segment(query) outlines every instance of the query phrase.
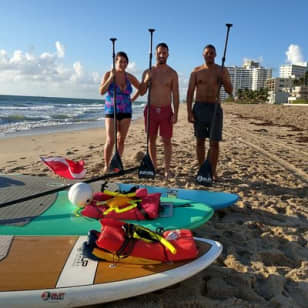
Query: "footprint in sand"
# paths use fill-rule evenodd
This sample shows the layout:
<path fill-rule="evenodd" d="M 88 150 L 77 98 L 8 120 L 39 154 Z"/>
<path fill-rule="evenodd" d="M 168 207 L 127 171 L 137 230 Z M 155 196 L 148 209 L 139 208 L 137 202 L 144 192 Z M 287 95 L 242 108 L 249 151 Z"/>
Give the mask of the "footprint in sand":
<path fill-rule="evenodd" d="M 216 270 L 208 271 L 207 276 L 204 277 L 205 283 L 203 294 L 208 297 L 216 299 L 222 299 L 235 298 L 242 299 L 248 301 L 254 301 L 265 304 L 264 298 L 260 297 L 254 289 L 255 282 L 255 278 L 253 275 L 238 273 L 232 269 L 228 268 L 224 270 L 219 269 L 215 265 L 214 269 Z"/>
<path fill-rule="evenodd" d="M 255 257 L 263 262 L 265 266 L 279 266 L 296 267 L 296 262 L 287 257 L 283 251 L 276 249 L 266 249 L 268 250 L 263 250 L 258 252 Z"/>
<path fill-rule="evenodd" d="M 18 166 L 20 167 L 10 168 L 12 169 L 7 169 L 8 174 L 9 173 L 12 173 L 25 170 L 25 168 L 23 167 Z"/>

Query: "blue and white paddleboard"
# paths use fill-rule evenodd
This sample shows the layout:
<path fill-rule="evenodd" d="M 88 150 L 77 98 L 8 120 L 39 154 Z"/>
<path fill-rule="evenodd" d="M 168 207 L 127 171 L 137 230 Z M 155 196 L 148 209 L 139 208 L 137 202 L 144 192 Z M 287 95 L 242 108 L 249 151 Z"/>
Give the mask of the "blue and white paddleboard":
<path fill-rule="evenodd" d="M 131 188 L 135 186 L 144 187 L 151 193 L 158 192 L 162 194 L 162 197 L 168 197 L 168 198 L 172 197 L 180 199 L 203 203 L 215 210 L 222 209 L 230 206 L 237 202 L 239 198 L 238 195 L 230 193 L 222 192 L 214 192 L 203 190 L 195 190 L 176 188 L 160 187 L 144 185 L 134 184 L 128 184 L 118 183 L 119 189 L 123 191 L 127 191 Z"/>

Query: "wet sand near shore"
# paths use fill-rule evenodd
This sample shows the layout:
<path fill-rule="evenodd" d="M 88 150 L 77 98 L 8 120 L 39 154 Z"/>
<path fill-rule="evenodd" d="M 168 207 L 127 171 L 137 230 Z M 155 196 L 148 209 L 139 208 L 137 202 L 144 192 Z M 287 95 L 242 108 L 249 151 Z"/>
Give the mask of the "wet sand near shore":
<path fill-rule="evenodd" d="M 195 184 L 194 178 L 198 169 L 195 156 L 195 142 L 192 125 L 186 121 L 186 107 L 183 103 L 180 107 L 179 121 L 174 128 L 172 170 L 175 174 L 174 178 L 166 180 L 161 173 L 153 180 L 139 180 L 137 174 L 128 174 L 116 180 L 128 183 L 146 183 L 150 185 L 232 192 L 240 195 L 240 200 L 232 207 L 215 212 L 213 218 L 203 226 L 194 231 L 200 236 L 220 241 L 224 245 L 223 253 L 216 262 L 199 274 L 175 286 L 156 292 L 112 303 L 97 305 L 92 307 L 232 307 L 307 307 L 308 299 L 308 131 L 308 106 L 288 106 L 224 104 L 224 139 L 221 143 L 221 150 L 218 174 L 221 180 L 209 189 Z M 103 159 L 104 129 L 92 129 L 86 131 L 58 133 L 41 136 L 27 136 L 0 140 L 1 149 L 0 158 L 0 173 L 16 173 L 46 176 L 53 176 L 47 167 L 39 160 L 39 156 L 63 156 L 75 160 L 84 159 L 88 171 L 87 178 L 101 174 L 104 166 Z M 143 120 L 133 121 L 128 136 L 123 161 L 125 168 L 139 165 L 140 156 L 146 150 Z M 159 141 L 158 154 L 158 163 L 162 169 L 163 153 L 162 145 Z"/>

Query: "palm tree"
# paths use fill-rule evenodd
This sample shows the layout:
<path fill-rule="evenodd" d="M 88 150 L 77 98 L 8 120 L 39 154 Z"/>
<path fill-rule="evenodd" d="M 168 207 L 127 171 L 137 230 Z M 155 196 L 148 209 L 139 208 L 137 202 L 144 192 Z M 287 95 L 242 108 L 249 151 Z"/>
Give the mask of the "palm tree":
<path fill-rule="evenodd" d="M 243 90 L 242 89 L 238 89 L 237 94 L 239 100 L 242 100 L 243 98 Z"/>

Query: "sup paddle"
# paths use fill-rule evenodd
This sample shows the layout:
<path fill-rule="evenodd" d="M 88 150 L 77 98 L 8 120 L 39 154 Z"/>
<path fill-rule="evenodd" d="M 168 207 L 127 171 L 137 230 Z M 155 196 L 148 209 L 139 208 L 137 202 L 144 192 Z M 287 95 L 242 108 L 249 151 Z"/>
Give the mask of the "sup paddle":
<path fill-rule="evenodd" d="M 115 67 L 115 44 L 116 38 L 111 38 L 113 50 L 112 52 L 113 62 L 113 70 L 114 74 L 113 79 L 114 87 L 113 91 L 114 105 L 114 134 L 115 152 L 108 167 L 109 172 L 123 173 L 123 165 L 121 159 L 121 157 L 118 151 L 117 144 L 117 120 L 116 113 L 117 115 L 116 106 L 116 88 Z"/>
<path fill-rule="evenodd" d="M 147 125 L 146 129 L 147 137 L 147 142 L 146 153 L 141 163 L 139 168 L 138 173 L 139 178 L 150 178 L 154 179 L 155 177 L 156 172 L 153 163 L 149 154 L 149 140 L 150 118 L 150 105 L 151 83 L 151 79 L 149 80 L 148 89 L 147 110 Z M 152 51 L 153 33 L 156 29 L 149 29 L 150 35 L 150 42 L 149 63 L 149 72 L 151 71 L 152 65 Z"/>
<path fill-rule="evenodd" d="M 73 182 L 75 183 L 64 185 L 62 186 L 54 189 L 31 195 L 2 203 L 0 203 L 0 208 L 9 206 L 14 204 L 23 202 L 27 201 L 44 196 L 55 193 L 64 190 L 68 189 L 74 184 L 78 182 Z M 96 177 L 93 178 L 88 180 L 83 181 L 83 183 L 90 183 L 111 178 L 114 178 L 124 174 L 128 174 L 129 173 L 134 172 L 139 168 L 137 167 L 133 167 L 128 169 L 127 169 L 120 174 L 118 173 L 111 173 Z"/>
<path fill-rule="evenodd" d="M 197 174 L 196 179 L 197 183 L 206 186 L 211 186 L 213 182 L 213 173 L 212 166 L 210 160 L 210 149 L 209 149 L 206 160 L 201 166 Z M 218 88 L 217 99 L 218 103 L 216 103 L 214 109 L 210 131 L 210 138 L 208 139 L 212 140 L 214 129 L 215 128 L 216 120 L 217 108 L 219 103 L 220 97 L 220 91 L 222 84 L 222 79 L 220 79 Z M 226 24 L 227 30 L 225 44 L 224 49 L 224 53 L 222 59 L 222 64 L 221 69 L 223 75 L 225 59 L 227 47 L 230 28 L 232 27 L 232 24 Z"/>

